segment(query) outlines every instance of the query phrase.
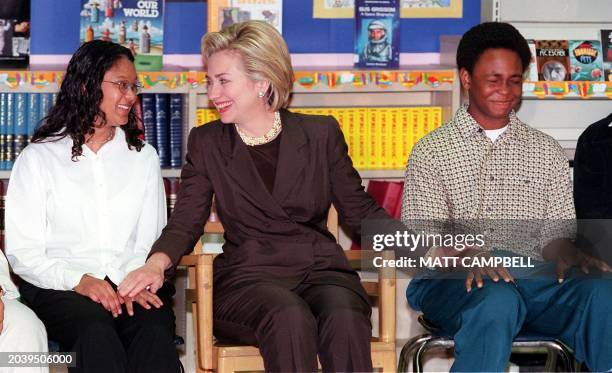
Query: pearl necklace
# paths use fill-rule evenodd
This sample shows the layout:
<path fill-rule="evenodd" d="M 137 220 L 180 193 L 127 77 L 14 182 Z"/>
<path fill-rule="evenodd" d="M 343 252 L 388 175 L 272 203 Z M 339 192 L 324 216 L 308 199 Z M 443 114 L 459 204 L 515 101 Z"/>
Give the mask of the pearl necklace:
<path fill-rule="evenodd" d="M 252 137 L 247 135 L 240 129 L 238 125 L 234 124 L 237 131 L 242 140 L 246 145 L 251 146 L 255 146 L 264 144 L 269 142 L 273 140 L 278 136 L 282 129 L 280 114 L 277 110 L 274 114 L 274 121 L 271 129 L 267 133 L 262 136 L 256 137 Z"/>
<path fill-rule="evenodd" d="M 100 141 L 96 141 L 92 140 L 93 138 L 93 136 L 89 139 L 86 141 L 86 143 L 91 144 L 104 144 L 110 141 L 114 138 L 115 132 L 115 127 L 113 127 L 108 137 L 104 140 Z"/>

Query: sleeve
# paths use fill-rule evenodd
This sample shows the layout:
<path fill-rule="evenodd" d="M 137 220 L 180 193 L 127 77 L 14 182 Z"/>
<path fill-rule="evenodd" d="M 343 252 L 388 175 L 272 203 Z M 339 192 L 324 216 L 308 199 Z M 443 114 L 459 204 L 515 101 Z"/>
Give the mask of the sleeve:
<path fill-rule="evenodd" d="M 565 238 L 574 239 L 576 231 L 576 217 L 574 205 L 572 185 L 569 167 L 569 163 L 559 144 L 554 144 L 556 148 L 554 158 L 551 165 L 552 175 L 551 179 L 548 184 L 547 190 L 548 202 L 546 210 L 545 222 L 542 229 L 542 243 L 541 247 L 545 247 L 548 243 L 556 239 Z"/>
<path fill-rule="evenodd" d="M 332 201 L 344 223 L 356 234 L 361 234 L 361 224 L 363 219 L 378 219 L 393 220 L 374 200 L 370 195 L 365 192 L 360 176 L 353 166 L 352 162 L 348 154 L 348 148 L 337 121 L 333 117 L 328 116 L 329 125 L 327 126 L 329 130 L 328 145 L 330 181 L 331 180 Z"/>
<path fill-rule="evenodd" d="M 202 128 L 193 128 L 190 133 L 188 140 L 186 162 L 182 169 L 181 176 L 181 184 L 175 207 L 171 216 L 159 239 L 155 242 L 149 255 L 159 252 L 167 254 L 174 265 L 166 272 L 166 277 L 171 278 L 174 274 L 174 269 L 182 256 L 191 252 L 195 244 L 203 233 L 203 227 L 210 213 L 213 193 L 213 187 L 208 175 L 202 149 L 201 139 L 196 131 Z"/>
<path fill-rule="evenodd" d="M 49 257 L 46 253 L 45 233 L 47 226 L 46 198 L 47 199 L 46 187 L 52 188 L 52 185 L 45 185 L 41 173 L 43 162 L 39 160 L 36 153 L 30 149 L 26 148 L 17 159 L 12 171 L 6 198 L 5 222 L 6 236 L 6 254 L 14 272 L 27 281 L 38 287 L 59 290 L 72 290 L 80 281 L 86 270 L 63 260 Z"/>
<path fill-rule="evenodd" d="M 138 268 L 144 264 L 154 242 L 160 235 L 167 222 L 167 212 L 165 191 L 161 174 L 159 158 L 156 153 L 152 150 L 153 156 L 149 158 L 147 166 L 149 168 L 148 177 L 146 181 L 145 194 L 136 229 L 136 239 L 134 249 L 134 256 L 125 266 L 123 271 L 125 276 L 131 271 Z"/>
<path fill-rule="evenodd" d="M 574 194 L 576 213 L 580 219 L 597 219 L 606 218 L 610 199 L 608 191 L 604 182 L 607 173 L 606 156 L 600 147 L 593 144 L 589 144 L 587 139 L 584 138 L 585 132 L 578 140 L 574 160 L 573 170 L 574 176 Z"/>

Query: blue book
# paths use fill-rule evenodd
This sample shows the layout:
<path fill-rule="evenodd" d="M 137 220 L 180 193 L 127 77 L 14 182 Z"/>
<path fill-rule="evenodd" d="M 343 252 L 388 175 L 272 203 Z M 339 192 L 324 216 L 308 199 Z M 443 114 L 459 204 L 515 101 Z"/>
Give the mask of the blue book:
<path fill-rule="evenodd" d="M 41 94 L 35 93 L 28 93 L 28 107 L 27 130 L 27 134 L 28 142 L 30 142 L 33 135 L 35 131 L 38 127 L 40 119 L 40 98 Z"/>
<path fill-rule="evenodd" d="M 0 170 L 6 170 L 6 147 L 7 123 L 7 98 L 10 93 L 0 93 Z"/>
<path fill-rule="evenodd" d="M 169 138 L 170 160 L 170 167 L 175 168 L 181 168 L 182 158 L 182 142 L 183 120 L 183 94 L 170 94 L 170 115 Z"/>
<path fill-rule="evenodd" d="M 53 94 L 51 93 L 41 93 L 40 96 L 39 101 L 40 99 L 39 106 L 40 118 L 43 119 L 48 115 L 50 110 L 54 103 Z"/>
<path fill-rule="evenodd" d="M 169 107 L 169 94 L 155 94 L 155 129 L 158 155 L 159 155 L 161 167 L 170 167 L 169 146 L 169 117 L 168 113 Z"/>
<path fill-rule="evenodd" d="M 17 93 L 13 95 L 15 99 L 14 114 L 15 125 L 14 126 L 13 149 L 12 159 L 15 161 L 27 143 L 27 134 L 28 126 L 27 122 L 28 114 L 28 93 Z"/>
<path fill-rule="evenodd" d="M 142 118 L 144 130 L 144 134 L 145 142 L 157 149 L 157 145 L 155 129 L 155 94 L 141 94 Z"/>
<path fill-rule="evenodd" d="M 16 94 L 10 93 L 7 95 L 6 108 L 6 113 L 7 117 L 6 124 L 6 131 L 5 154 L 5 169 L 11 170 L 14 162 L 14 151 L 13 144 L 14 146 L 15 123 L 15 108 Z"/>
<path fill-rule="evenodd" d="M 355 40 L 355 66 L 359 68 L 399 68 L 399 0 L 355 0 L 355 23 L 356 27 Z"/>

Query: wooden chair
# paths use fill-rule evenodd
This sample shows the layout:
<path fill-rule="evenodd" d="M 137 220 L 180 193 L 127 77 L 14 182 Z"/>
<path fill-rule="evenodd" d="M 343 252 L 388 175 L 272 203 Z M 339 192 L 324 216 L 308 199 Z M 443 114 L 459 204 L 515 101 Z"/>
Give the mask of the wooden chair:
<path fill-rule="evenodd" d="M 194 325 L 194 334 L 196 338 L 196 364 L 198 372 L 215 371 L 219 372 L 252 371 L 264 371 L 264 363 L 257 347 L 240 345 L 231 345 L 216 343 L 213 336 L 213 266 L 214 254 L 202 254 L 202 244 L 200 241 L 196 246 L 193 254 L 184 256 L 179 264 L 188 267 L 190 287 L 187 291 L 187 299 L 192 302 Z M 396 295 L 395 268 L 383 268 L 378 273 L 376 281 L 362 281 L 365 290 L 378 307 L 379 323 L 379 336 L 372 339 L 371 347 L 373 366 L 385 372 L 396 372 L 396 344 L 395 340 L 396 320 Z M 386 252 L 378 253 L 371 251 L 361 251 L 353 250 L 346 252 L 348 260 L 356 269 L 360 269 L 362 261 L 370 260 L 377 255 L 382 255 L 386 259 L 394 259 L 394 252 Z M 328 229 L 338 239 L 338 216 L 336 211 L 332 206 L 328 218 Z M 219 222 L 208 222 L 203 229 L 205 233 L 223 233 L 223 228 Z"/>

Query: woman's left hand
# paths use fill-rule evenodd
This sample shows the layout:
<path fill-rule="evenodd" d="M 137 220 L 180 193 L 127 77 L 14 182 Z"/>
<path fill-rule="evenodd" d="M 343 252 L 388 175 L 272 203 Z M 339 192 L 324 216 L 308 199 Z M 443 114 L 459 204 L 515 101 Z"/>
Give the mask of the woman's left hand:
<path fill-rule="evenodd" d="M 148 310 L 153 306 L 159 309 L 163 304 L 160 298 L 155 294 L 145 289 L 143 290 L 134 297 L 122 297 L 119 295 L 120 298 L 125 305 L 127 311 L 130 316 L 134 316 L 133 307 L 133 303 L 136 302 L 142 307 Z"/>

